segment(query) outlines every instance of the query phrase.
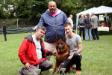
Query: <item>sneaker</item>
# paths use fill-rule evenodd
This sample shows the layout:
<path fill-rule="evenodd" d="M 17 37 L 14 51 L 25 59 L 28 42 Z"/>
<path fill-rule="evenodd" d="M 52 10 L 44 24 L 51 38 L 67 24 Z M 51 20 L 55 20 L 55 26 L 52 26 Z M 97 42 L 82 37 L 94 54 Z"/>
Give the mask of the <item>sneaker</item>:
<path fill-rule="evenodd" d="M 70 70 L 76 70 L 76 65 L 74 65 L 70 67 Z"/>
<path fill-rule="evenodd" d="M 60 68 L 60 75 L 65 75 L 65 72 L 66 68 Z"/>
<path fill-rule="evenodd" d="M 76 75 L 80 75 L 81 73 L 80 69 L 79 71 L 78 69 L 76 72 Z"/>

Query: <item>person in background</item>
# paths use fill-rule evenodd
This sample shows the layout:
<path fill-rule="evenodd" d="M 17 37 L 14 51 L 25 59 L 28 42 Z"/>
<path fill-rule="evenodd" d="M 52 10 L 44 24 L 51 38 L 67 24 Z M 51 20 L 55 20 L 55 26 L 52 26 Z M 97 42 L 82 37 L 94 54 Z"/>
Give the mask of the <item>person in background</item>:
<path fill-rule="evenodd" d="M 48 9 L 42 14 L 38 24 L 33 28 L 35 29 L 38 25 L 42 25 L 46 27 L 45 41 L 47 42 L 45 42 L 46 48 L 46 49 L 50 49 L 52 51 L 56 51 L 56 49 L 55 45 L 56 41 L 60 39 L 61 38 L 62 40 L 65 35 L 64 32 L 65 34 L 64 29 L 64 25 L 67 21 L 67 17 L 65 13 L 59 9 L 58 9 L 55 1 L 49 1 L 48 4 Z"/>
<path fill-rule="evenodd" d="M 98 28 L 99 20 L 98 22 L 98 17 L 94 14 L 92 14 L 90 19 L 91 19 L 92 30 L 92 34 L 93 40 L 99 40 Z"/>
<path fill-rule="evenodd" d="M 87 14 L 86 13 L 84 21 L 85 25 L 85 40 L 92 40 L 93 39 L 92 37 L 92 33 L 91 30 L 92 32 L 92 27 L 91 23 L 90 16 L 91 15 Z"/>
<path fill-rule="evenodd" d="M 74 26 L 73 23 L 73 15 L 71 13 L 68 18 L 68 22 L 71 23 L 72 27 Z"/>
<path fill-rule="evenodd" d="M 66 23 L 64 27 L 65 29 L 66 42 L 67 44 L 70 48 L 70 53 L 68 58 L 60 65 L 62 69 L 63 68 L 66 68 L 66 72 L 69 71 L 70 67 L 74 65 L 75 63 L 76 67 L 76 74 L 81 74 L 81 62 L 82 54 L 81 56 L 82 48 L 82 42 L 81 37 L 77 34 L 74 33 L 72 27 L 70 23 Z"/>
<path fill-rule="evenodd" d="M 85 40 L 85 23 L 84 22 L 85 18 L 83 14 L 82 13 L 79 17 L 79 26 L 78 24 L 79 28 L 79 35 L 83 37 L 83 40 Z"/>
<path fill-rule="evenodd" d="M 3 29 L 4 41 L 7 41 L 7 35 L 6 37 L 7 31 L 6 26 L 3 26 Z"/>
<path fill-rule="evenodd" d="M 19 48 L 18 54 L 19 58 L 24 65 L 24 67 L 20 70 L 20 74 L 23 75 L 37 75 L 39 74 L 38 71 L 39 70 L 43 71 L 46 70 L 50 69 L 52 66 L 51 62 L 47 60 L 46 56 L 52 54 L 52 52 L 49 52 L 49 51 L 45 49 L 44 40 L 43 42 L 42 38 L 45 34 L 46 30 L 44 26 L 38 26 L 36 29 L 35 33 L 26 37 L 25 38 Z"/>

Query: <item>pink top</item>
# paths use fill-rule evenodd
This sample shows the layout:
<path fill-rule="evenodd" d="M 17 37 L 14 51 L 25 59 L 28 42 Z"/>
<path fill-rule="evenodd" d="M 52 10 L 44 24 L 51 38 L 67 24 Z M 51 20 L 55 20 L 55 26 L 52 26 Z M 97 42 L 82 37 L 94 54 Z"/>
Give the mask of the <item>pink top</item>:
<path fill-rule="evenodd" d="M 56 15 L 60 13 L 60 10 L 57 9 L 56 12 L 51 13 L 51 16 L 55 17 Z"/>

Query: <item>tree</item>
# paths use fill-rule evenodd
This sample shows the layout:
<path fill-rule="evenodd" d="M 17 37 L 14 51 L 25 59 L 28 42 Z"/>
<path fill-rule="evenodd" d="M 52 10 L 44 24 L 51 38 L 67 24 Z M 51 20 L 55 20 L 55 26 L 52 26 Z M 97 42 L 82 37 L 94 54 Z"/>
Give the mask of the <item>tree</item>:
<path fill-rule="evenodd" d="M 112 0 L 80 0 L 82 1 L 85 6 L 86 4 L 87 9 L 88 7 L 92 7 L 95 6 L 96 7 L 101 5 L 112 6 Z"/>
<path fill-rule="evenodd" d="M 60 2 L 58 4 L 59 8 L 60 8 L 68 14 L 75 14 L 78 10 L 79 9 L 81 8 L 82 2 L 79 1 L 81 0 L 74 0 L 76 1 L 72 0 L 60 0 Z"/>
<path fill-rule="evenodd" d="M 31 20 L 35 23 L 36 23 L 43 12 L 47 9 L 47 5 L 48 1 L 51 1 L 49 0 L 0 0 L 0 18 L 12 18 L 16 17 L 21 18 L 26 18 L 30 20 L 31 22 Z M 87 9 L 91 7 L 97 7 L 101 5 L 112 6 L 112 0 L 53 0 L 57 2 L 57 4 L 58 8 L 64 11 L 67 15 L 72 14 L 75 16 L 76 14 L 77 13 L 85 9 Z M 14 10 L 13 11 L 5 11 L 4 13 L 4 10 L 8 10 L 8 5 L 12 5 L 14 6 Z M 13 15 L 16 13 L 16 16 Z M 8 13 L 10 12 L 10 14 Z"/>

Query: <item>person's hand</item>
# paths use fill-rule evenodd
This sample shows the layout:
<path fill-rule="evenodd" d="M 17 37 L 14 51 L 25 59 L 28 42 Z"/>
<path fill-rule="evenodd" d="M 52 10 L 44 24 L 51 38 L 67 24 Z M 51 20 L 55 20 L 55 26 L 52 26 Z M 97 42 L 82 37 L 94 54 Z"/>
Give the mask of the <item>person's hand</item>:
<path fill-rule="evenodd" d="M 47 58 L 42 58 L 41 60 L 40 58 L 40 63 L 43 63 L 46 59 Z"/>
<path fill-rule="evenodd" d="M 31 29 L 36 30 L 37 26 L 36 26 Z"/>
<path fill-rule="evenodd" d="M 27 62 L 25 65 L 26 68 L 29 68 L 30 66 L 29 62 L 28 64 Z"/>
<path fill-rule="evenodd" d="M 57 54 L 57 53 L 58 52 L 54 51 L 52 52 L 55 57 Z"/>
<path fill-rule="evenodd" d="M 53 55 L 54 54 L 50 51 L 49 51 L 45 54 L 47 54 L 47 56 Z"/>

